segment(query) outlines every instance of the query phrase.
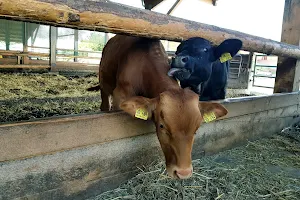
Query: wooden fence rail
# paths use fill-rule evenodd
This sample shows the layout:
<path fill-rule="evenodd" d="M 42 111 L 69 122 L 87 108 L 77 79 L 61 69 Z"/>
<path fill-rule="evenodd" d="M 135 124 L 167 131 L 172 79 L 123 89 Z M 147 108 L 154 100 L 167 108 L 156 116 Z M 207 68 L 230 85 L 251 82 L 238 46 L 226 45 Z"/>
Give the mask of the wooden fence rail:
<path fill-rule="evenodd" d="M 32 22 L 36 22 L 58 26 L 80 29 L 92 30 L 148 37 L 164 39 L 174 41 L 180 41 L 195 36 L 199 36 L 209 40 L 216 44 L 220 44 L 224 39 L 231 38 L 237 38 L 242 40 L 244 50 L 289 57 L 300 58 L 300 47 L 283 43 L 231 30 L 205 24 L 182 19 L 145 10 L 135 8 L 115 3 L 105 0 L 100 0 L 96 1 L 90 0 L 75 0 L 71 1 L 67 0 L 28 0 L 18 1 L 18 6 L 16 6 L 16 1 L 6 0 L 0 0 L 0 18 L 4 18 Z"/>

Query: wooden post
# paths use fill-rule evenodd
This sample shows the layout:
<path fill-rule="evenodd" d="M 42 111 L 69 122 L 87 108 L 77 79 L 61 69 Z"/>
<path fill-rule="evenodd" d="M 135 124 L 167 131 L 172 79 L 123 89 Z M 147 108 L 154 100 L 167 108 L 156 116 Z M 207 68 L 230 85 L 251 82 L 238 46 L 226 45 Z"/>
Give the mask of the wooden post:
<path fill-rule="evenodd" d="M 252 61 L 253 56 L 253 52 L 249 52 L 248 60 L 247 65 L 247 69 L 251 69 Z"/>
<path fill-rule="evenodd" d="M 297 59 L 293 58 L 285 57 L 278 57 L 278 63 L 275 82 L 274 93 L 291 92 L 295 90 L 299 92 L 299 83 L 298 79 L 299 73 L 299 69 L 296 71 Z M 283 19 L 282 32 L 281 41 L 290 44 L 295 45 L 299 45 L 300 33 L 300 0 L 285 0 L 285 5 Z M 298 84 L 298 86 L 294 86 L 294 84 Z"/>
<path fill-rule="evenodd" d="M 109 38 L 108 33 L 105 33 L 104 38 L 104 45 L 108 42 Z"/>
<path fill-rule="evenodd" d="M 293 91 L 299 91 L 300 89 L 300 60 L 297 60 L 295 68 L 295 72 L 293 86 Z M 300 45 L 300 39 L 299 41 L 299 47 Z"/>
<path fill-rule="evenodd" d="M 78 55 L 78 31 L 76 28 L 74 31 L 74 56 L 79 56 Z M 74 58 L 74 62 L 77 62 L 78 60 L 78 58 L 76 57 Z"/>
<path fill-rule="evenodd" d="M 23 25 L 23 51 L 24 53 L 28 53 L 28 26 L 27 22 L 24 22 Z M 24 55 L 23 58 L 23 64 L 28 64 L 29 62 L 29 57 L 26 55 Z"/>
<path fill-rule="evenodd" d="M 6 49 L 7 51 L 10 50 L 10 32 L 9 21 L 5 21 L 5 39 Z"/>
<path fill-rule="evenodd" d="M 57 27 L 55 27 L 51 26 L 50 29 L 50 62 L 51 72 L 55 66 L 56 68 L 56 52 L 57 36 Z"/>
<path fill-rule="evenodd" d="M 255 63 L 256 58 L 256 54 L 255 52 L 251 52 L 249 55 L 249 60 L 250 58 L 251 57 L 250 65 L 249 66 L 248 65 L 249 69 L 248 84 L 247 91 L 248 92 L 250 93 L 252 89 L 253 85 L 254 77 L 253 78 L 254 72 Z M 251 56 L 250 55 L 251 53 Z"/>

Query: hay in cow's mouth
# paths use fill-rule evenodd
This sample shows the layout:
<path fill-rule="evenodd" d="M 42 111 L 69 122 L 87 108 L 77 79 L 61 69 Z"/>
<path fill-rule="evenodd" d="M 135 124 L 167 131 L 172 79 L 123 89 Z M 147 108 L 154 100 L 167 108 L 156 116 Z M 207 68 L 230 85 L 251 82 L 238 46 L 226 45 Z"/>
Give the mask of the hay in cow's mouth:
<path fill-rule="evenodd" d="M 270 138 L 266 138 L 251 142 L 249 141 L 247 145 L 230 150 L 222 152 L 216 155 L 207 157 L 193 161 L 194 170 L 193 177 L 187 180 L 172 180 L 165 175 L 163 163 L 154 163 L 147 167 L 139 168 L 140 172 L 137 176 L 130 180 L 125 184 L 114 190 L 106 192 L 98 196 L 90 199 L 96 200 L 103 199 L 197 199 L 276 199 L 300 199 L 300 141 L 286 137 L 292 135 L 285 132 L 282 135 L 278 134 Z"/>

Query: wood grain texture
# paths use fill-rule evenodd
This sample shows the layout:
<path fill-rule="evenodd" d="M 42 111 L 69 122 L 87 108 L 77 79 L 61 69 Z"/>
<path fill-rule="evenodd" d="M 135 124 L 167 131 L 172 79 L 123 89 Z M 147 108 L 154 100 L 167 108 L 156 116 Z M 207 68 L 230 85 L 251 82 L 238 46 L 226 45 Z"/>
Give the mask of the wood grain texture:
<path fill-rule="evenodd" d="M 196 22 L 186 20 L 146 10 L 139 9 L 103 0 L 96 1 L 88 0 L 75 0 L 71 1 L 67 0 L 27 0 L 17 1 L 18 6 L 16 6 L 16 1 L 4 0 L 0 0 L 0 17 L 3 18 L 48 24 L 58 26 L 100 31 L 146 37 L 157 38 L 175 41 L 181 41 L 190 37 L 199 36 L 209 40 L 214 44 L 219 44 L 224 40 L 230 38 L 237 38 L 242 40 L 244 50 L 297 58 L 300 58 L 300 48 L 296 46 L 283 43 L 231 30 Z"/>

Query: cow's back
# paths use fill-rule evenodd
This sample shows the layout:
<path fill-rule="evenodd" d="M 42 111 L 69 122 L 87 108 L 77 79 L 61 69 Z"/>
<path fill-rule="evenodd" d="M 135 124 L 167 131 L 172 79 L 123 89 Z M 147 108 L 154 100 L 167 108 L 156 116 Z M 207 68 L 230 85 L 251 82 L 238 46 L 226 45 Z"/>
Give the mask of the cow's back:
<path fill-rule="evenodd" d="M 100 88 L 105 90 L 109 90 L 108 93 L 111 93 L 112 91 L 116 86 L 116 76 L 120 62 L 126 54 L 129 48 L 136 42 L 137 38 L 132 37 L 128 36 L 117 35 L 115 36 L 109 40 L 103 49 L 102 56 L 100 63 L 99 72 L 99 78 Z"/>
<path fill-rule="evenodd" d="M 100 87 L 105 90 L 107 94 L 111 94 L 116 87 L 118 82 L 122 84 L 129 84 L 136 89 L 135 94 L 141 94 L 145 92 L 152 92 L 157 88 L 152 88 L 150 87 L 157 77 L 158 74 L 166 75 L 169 68 L 167 53 L 165 51 L 160 41 L 155 39 L 150 39 L 146 38 L 117 35 L 111 38 L 104 48 L 99 70 L 99 77 Z M 149 96 L 146 93 L 142 95 Z"/>

